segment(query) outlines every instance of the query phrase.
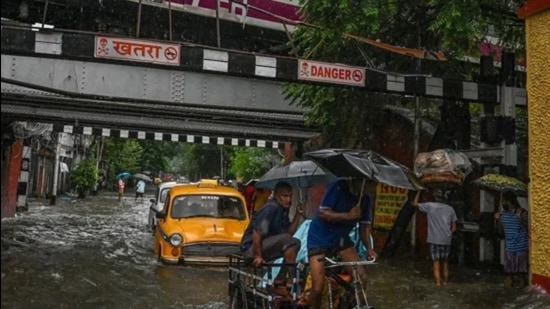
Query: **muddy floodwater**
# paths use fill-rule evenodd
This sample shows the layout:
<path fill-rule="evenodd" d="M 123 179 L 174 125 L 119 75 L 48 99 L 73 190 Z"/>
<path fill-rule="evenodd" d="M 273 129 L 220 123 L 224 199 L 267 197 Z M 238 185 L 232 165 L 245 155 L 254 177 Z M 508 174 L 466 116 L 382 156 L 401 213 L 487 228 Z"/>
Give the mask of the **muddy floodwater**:
<path fill-rule="evenodd" d="M 146 196 L 143 203 L 128 197 L 119 203 L 114 194 L 109 192 L 79 200 L 60 198 L 57 206 L 49 206 L 46 199 L 30 199 L 28 212 L 18 213 L 16 217 L 2 220 L 1 274 L 2 286 L 2 308 L 226 308 L 228 303 L 227 282 L 227 271 L 222 268 L 197 268 L 182 266 L 162 266 L 153 255 L 153 235 L 145 228 L 150 196 Z M 451 282 L 446 286 L 437 288 L 431 279 L 430 262 L 425 259 L 400 258 L 391 260 L 380 259 L 378 264 L 369 266 L 370 283 L 368 291 L 370 304 L 380 308 L 550 308 L 550 297 L 536 288 L 506 288 L 503 283 L 503 275 L 496 269 L 475 269 L 451 265 Z"/>

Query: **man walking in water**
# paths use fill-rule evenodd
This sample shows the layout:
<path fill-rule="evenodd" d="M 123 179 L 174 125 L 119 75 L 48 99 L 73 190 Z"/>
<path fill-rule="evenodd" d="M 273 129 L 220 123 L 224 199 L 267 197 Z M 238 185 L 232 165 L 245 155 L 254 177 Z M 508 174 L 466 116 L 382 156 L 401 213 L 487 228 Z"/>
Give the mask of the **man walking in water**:
<path fill-rule="evenodd" d="M 453 208 L 443 202 L 445 199 L 443 192 L 439 191 L 435 193 L 436 202 L 419 203 L 419 198 L 422 191 L 418 191 L 412 204 L 427 214 L 428 224 L 428 234 L 427 241 L 429 245 L 430 255 L 433 262 L 433 272 L 435 281 L 437 286 L 446 285 L 449 277 L 448 262 L 451 250 L 452 235 L 456 230 L 456 225 L 457 217 Z M 443 275 L 441 279 L 441 270 Z"/>
<path fill-rule="evenodd" d="M 137 184 L 136 186 L 136 190 L 135 201 L 137 202 L 138 197 L 142 198 L 141 199 L 141 202 L 143 202 L 143 196 L 145 189 L 145 181 L 140 179 Z"/>

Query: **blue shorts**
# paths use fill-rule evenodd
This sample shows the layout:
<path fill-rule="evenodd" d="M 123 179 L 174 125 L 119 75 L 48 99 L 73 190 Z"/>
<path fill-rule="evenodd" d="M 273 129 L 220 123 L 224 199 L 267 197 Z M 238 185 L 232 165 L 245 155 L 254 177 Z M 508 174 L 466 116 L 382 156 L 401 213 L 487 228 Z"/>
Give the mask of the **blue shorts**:
<path fill-rule="evenodd" d="M 338 252 L 343 250 L 354 246 L 354 244 L 349 237 L 343 237 L 340 239 L 340 243 L 337 247 L 331 248 L 324 248 L 316 247 L 308 248 L 308 258 L 313 256 L 322 254 L 326 256 L 332 256 L 337 254 Z"/>
<path fill-rule="evenodd" d="M 451 245 L 444 245 L 434 244 L 430 243 L 429 246 L 431 259 L 434 261 L 441 261 L 445 262 L 448 261 L 451 251 Z"/>

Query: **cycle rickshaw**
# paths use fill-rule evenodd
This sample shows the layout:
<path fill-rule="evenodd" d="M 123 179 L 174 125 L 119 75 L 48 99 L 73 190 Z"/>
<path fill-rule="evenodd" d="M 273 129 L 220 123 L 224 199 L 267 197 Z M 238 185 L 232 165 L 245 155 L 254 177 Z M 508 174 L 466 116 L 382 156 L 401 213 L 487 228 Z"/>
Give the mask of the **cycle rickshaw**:
<path fill-rule="evenodd" d="M 230 298 L 229 308 L 236 309 L 252 309 L 267 308 L 272 309 L 295 308 L 309 308 L 304 301 L 304 289 L 307 279 L 308 265 L 303 263 L 290 264 L 276 263 L 265 264 L 257 268 L 247 265 L 242 257 L 238 255 L 230 255 L 229 260 L 229 287 L 228 291 Z M 352 262 L 342 262 L 325 257 L 327 281 L 326 279 L 326 299 L 325 308 L 336 309 L 349 309 L 353 308 L 360 309 L 374 308 L 368 304 L 366 291 L 357 275 L 357 267 L 361 265 L 373 265 L 375 260 Z M 273 294 L 273 280 L 279 267 L 291 266 L 294 271 L 294 280 L 291 290 L 291 299 L 281 297 Z M 345 265 L 353 270 L 351 274 L 341 272 Z"/>

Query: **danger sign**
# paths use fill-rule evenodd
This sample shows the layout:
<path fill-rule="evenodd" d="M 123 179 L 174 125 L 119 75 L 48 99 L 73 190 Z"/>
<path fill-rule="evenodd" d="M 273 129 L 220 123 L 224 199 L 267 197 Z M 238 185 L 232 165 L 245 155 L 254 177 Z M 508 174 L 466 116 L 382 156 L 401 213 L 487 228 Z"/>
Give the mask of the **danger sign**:
<path fill-rule="evenodd" d="M 298 60 L 298 80 L 305 80 L 341 84 L 355 86 L 365 86 L 365 68 L 335 64 L 303 60 Z"/>
<path fill-rule="evenodd" d="M 180 65 L 180 48 L 179 44 L 169 44 L 150 41 L 139 40 L 100 36 L 96 36 L 95 41 L 95 49 L 94 56 L 97 58 L 105 58 L 154 63 L 172 65 Z"/>

